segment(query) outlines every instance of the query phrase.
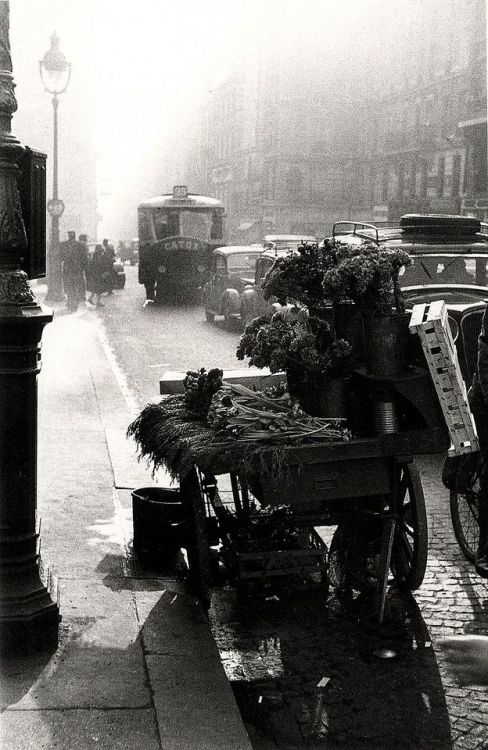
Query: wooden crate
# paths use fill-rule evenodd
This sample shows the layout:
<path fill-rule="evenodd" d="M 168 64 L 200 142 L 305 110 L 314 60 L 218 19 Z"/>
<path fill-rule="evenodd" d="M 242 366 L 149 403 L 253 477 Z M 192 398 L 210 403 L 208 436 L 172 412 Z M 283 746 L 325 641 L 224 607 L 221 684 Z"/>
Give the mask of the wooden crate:
<path fill-rule="evenodd" d="M 256 580 L 295 575 L 302 576 L 312 573 L 318 573 L 325 574 L 327 567 L 327 547 L 315 530 L 311 529 L 308 544 L 300 549 L 287 549 L 246 552 L 236 552 L 238 567 L 238 580 L 251 579 Z"/>
<path fill-rule="evenodd" d="M 468 404 L 466 387 L 461 374 L 455 346 L 448 322 L 447 308 L 443 299 L 429 304 L 414 305 L 409 326 L 411 332 L 419 335 L 420 340 L 450 436 L 451 444 L 448 455 L 459 455 L 479 449 L 475 423 Z"/>

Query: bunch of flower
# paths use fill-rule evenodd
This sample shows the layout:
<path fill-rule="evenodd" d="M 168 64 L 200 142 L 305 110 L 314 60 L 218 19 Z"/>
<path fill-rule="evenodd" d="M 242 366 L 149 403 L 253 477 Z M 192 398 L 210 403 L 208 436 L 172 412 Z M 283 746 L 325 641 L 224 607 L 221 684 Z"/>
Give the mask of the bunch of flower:
<path fill-rule="evenodd" d="M 322 284 L 322 280 L 325 268 L 323 249 L 315 243 L 306 243 L 298 247 L 298 252 L 282 257 L 278 257 L 264 278 L 262 285 L 265 300 L 275 296 L 280 304 L 286 304 L 287 300 L 296 300 L 308 307 L 320 307 L 323 301 L 324 295 Z"/>
<path fill-rule="evenodd" d="M 247 326 L 239 342 L 236 354 L 238 359 L 249 357 L 249 365 L 260 368 L 268 367 L 271 372 L 289 371 L 305 373 L 315 380 L 327 380 L 340 372 L 351 350 L 350 346 L 344 339 L 336 340 L 333 331 L 328 323 L 312 316 L 305 320 L 287 318 L 283 312 L 276 312 L 272 317 L 262 316 L 254 320 Z"/>
<path fill-rule="evenodd" d="M 403 249 L 380 247 L 371 242 L 365 242 L 360 245 L 351 245 L 337 242 L 331 249 L 329 266 L 323 277 L 323 294 L 334 302 L 352 300 L 366 312 L 372 314 L 390 312 L 394 309 L 398 312 L 404 312 L 405 308 L 399 284 L 399 272 L 402 267 L 410 265 L 411 259 Z"/>

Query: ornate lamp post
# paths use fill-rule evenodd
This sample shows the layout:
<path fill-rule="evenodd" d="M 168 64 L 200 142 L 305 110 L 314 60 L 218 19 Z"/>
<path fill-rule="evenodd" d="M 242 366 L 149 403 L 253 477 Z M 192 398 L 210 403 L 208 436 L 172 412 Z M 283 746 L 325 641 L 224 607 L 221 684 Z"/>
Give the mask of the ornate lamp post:
<path fill-rule="evenodd" d="M 51 46 L 39 63 L 40 76 L 46 92 L 53 95 L 52 101 L 53 107 L 53 137 L 54 141 L 53 156 L 53 197 L 47 202 L 47 209 L 51 216 L 51 237 L 47 269 L 47 290 L 46 301 L 51 302 L 63 301 L 62 269 L 59 248 L 59 220 L 64 210 L 64 203 L 58 197 L 58 96 L 66 90 L 70 79 L 71 71 L 71 65 L 59 48 L 59 38 L 54 32 L 51 38 Z"/>
<path fill-rule="evenodd" d="M 52 311 L 40 307 L 30 288 L 27 275 L 20 267 L 31 268 L 36 247 L 43 266 L 45 255 L 45 156 L 24 148 L 11 132 L 12 115 L 17 109 L 12 72 L 9 41 L 9 3 L 3 0 L 0 4 L 0 652 L 12 655 L 54 647 L 58 644 L 59 610 L 41 579 L 39 567 L 39 536 L 36 524 L 37 488 L 37 377 L 40 367 L 40 342 L 44 326 L 52 320 Z"/>

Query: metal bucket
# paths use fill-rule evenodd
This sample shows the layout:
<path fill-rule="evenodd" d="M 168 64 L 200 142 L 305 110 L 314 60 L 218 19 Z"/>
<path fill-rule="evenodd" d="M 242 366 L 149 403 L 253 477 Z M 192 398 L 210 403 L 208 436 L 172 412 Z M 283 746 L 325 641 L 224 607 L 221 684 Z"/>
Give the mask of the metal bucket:
<path fill-rule="evenodd" d="M 349 358 L 351 367 L 358 367 L 364 364 L 365 359 L 363 329 L 363 323 L 361 313 L 359 307 L 352 302 L 345 302 L 341 303 L 334 303 L 333 307 L 334 315 L 334 325 L 337 339 L 343 339 L 347 341 L 353 349 Z"/>
<path fill-rule="evenodd" d="M 395 314 L 363 317 L 364 339 L 367 372 L 371 375 L 379 377 L 392 378 L 401 376 L 407 370 L 409 355 L 409 321 L 410 317 L 409 313 Z"/>
<path fill-rule="evenodd" d="M 140 557 L 149 561 L 152 565 L 166 567 L 174 561 L 176 553 L 185 542 L 187 525 L 180 490 L 155 487 L 136 488 L 132 493 L 133 529 L 133 547 Z"/>

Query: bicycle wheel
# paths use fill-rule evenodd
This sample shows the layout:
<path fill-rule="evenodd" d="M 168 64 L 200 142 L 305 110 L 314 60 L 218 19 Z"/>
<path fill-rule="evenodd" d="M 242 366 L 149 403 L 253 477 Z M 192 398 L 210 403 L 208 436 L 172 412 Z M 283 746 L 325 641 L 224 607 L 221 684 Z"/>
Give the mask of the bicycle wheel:
<path fill-rule="evenodd" d="M 479 540 L 478 509 L 478 496 L 480 488 L 479 483 L 479 475 L 476 475 L 475 479 L 471 488 L 461 491 L 455 490 L 451 490 L 450 495 L 450 510 L 452 523 L 455 537 L 463 554 L 469 562 L 474 562 L 478 546 Z"/>

